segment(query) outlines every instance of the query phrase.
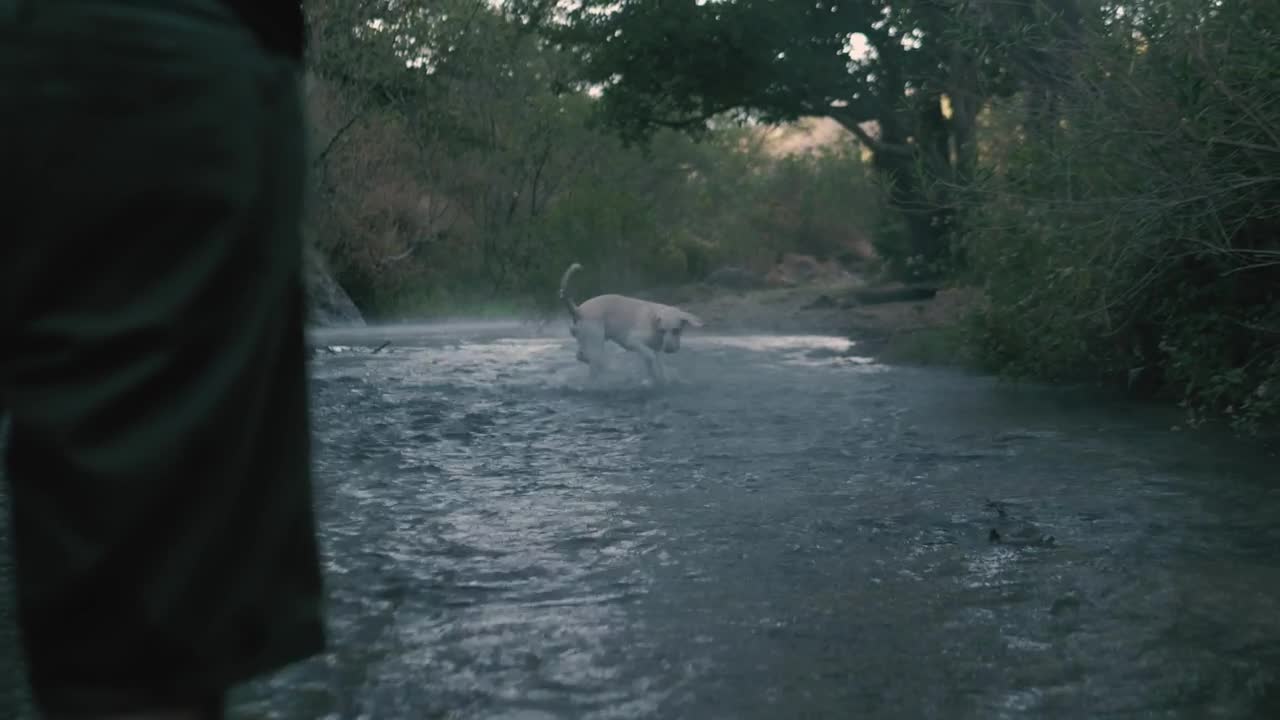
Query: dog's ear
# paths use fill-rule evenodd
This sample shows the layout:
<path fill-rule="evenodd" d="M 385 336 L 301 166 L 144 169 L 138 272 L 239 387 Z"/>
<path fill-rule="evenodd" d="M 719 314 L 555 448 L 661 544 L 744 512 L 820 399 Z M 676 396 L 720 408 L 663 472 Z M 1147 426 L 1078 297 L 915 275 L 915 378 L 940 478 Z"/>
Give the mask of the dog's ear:
<path fill-rule="evenodd" d="M 682 324 L 691 326 L 695 328 L 703 327 L 704 323 L 697 317 L 689 313 L 683 312 L 681 318 Z"/>

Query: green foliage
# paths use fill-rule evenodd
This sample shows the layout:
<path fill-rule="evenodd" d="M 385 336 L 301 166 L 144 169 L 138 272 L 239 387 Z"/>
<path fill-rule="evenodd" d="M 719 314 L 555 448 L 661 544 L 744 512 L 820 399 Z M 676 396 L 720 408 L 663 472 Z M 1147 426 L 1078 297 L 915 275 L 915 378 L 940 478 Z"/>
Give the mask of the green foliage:
<path fill-rule="evenodd" d="M 888 276 L 908 280 L 917 280 L 934 278 L 942 274 L 943 267 L 940 263 L 939 253 L 926 254 L 919 252 L 909 224 L 900 214 L 890 212 L 886 206 L 885 210 L 877 214 L 878 222 L 872 229 L 875 250 L 884 266 Z"/>
<path fill-rule="evenodd" d="M 839 254 L 842 241 L 877 222 L 876 192 L 851 143 L 813 157 L 778 159 L 764 153 L 761 128 L 722 126 L 696 139 L 672 130 L 657 130 L 644 146 L 631 145 L 594 123 L 601 102 L 572 85 L 581 76 L 577 59 L 536 33 L 520 13 L 537 13 L 536 3 L 509 3 L 503 13 L 484 0 L 451 0 L 417 4 L 358 3 L 353 0 L 329 0 L 314 7 L 310 102 L 316 129 L 315 193 L 310 234 L 358 305 L 373 319 L 513 297 L 552 310 L 558 278 L 570 261 L 588 268 L 577 280 L 580 294 L 606 288 L 624 292 L 700 278 L 729 262 L 765 269 L 782 250 Z M 356 23 L 344 34 L 332 23 Z"/>
<path fill-rule="evenodd" d="M 813 255 L 821 260 L 838 256 L 845 249 L 851 233 L 868 218 L 875 217 L 879 208 L 879 192 L 855 153 L 857 148 L 846 146 L 822 150 L 814 155 L 800 155 L 782 158 L 762 181 L 761 195 L 774 207 L 772 213 L 760 213 L 756 221 L 772 235 L 787 237 L 793 251 Z"/>
<path fill-rule="evenodd" d="M 1055 91 L 1053 123 L 1025 123 L 1003 141 L 990 144 L 983 159 L 984 176 L 971 190 L 966 209 L 968 257 L 985 287 L 989 305 L 976 321 L 977 349 L 986 364 L 1012 374 L 1057 379 L 1116 381 L 1180 399 L 1194 422 L 1224 415 L 1240 428 L 1254 429 L 1280 415 L 1280 168 L 1280 45 L 1273 29 L 1280 26 L 1280 7 L 1243 0 L 1222 2 L 1214 9 L 1190 1 L 1133 6 L 1124 19 L 1094 18 L 1091 31 L 1064 57 L 1078 76 Z M 1009 108 L 999 108 L 988 120 L 1006 128 Z"/>
<path fill-rule="evenodd" d="M 964 366 L 969 362 L 967 337 L 962 326 L 941 326 L 937 327 L 924 327 L 896 334 L 884 340 L 884 347 L 876 354 L 879 361 L 896 364 L 933 366 Z"/>
<path fill-rule="evenodd" d="M 900 236 L 884 247 L 892 253 L 890 268 L 912 278 L 939 274 L 948 263 L 953 232 L 952 189 L 968 182 L 973 168 L 973 120 L 983 99 L 1008 87 L 997 56 L 955 29 L 988 17 L 1008 14 L 1001 6 L 916 0 L 788 3 L 763 0 L 652 2 L 648 0 L 582 0 L 550 34 L 582 57 L 582 78 L 604 89 L 599 114 L 628 139 L 647 139 L 655 130 L 673 128 L 696 134 L 706 134 L 711 120 L 721 117 L 753 117 L 767 122 L 790 121 L 806 116 L 830 117 L 861 138 L 871 152 L 889 203 L 901 216 L 893 228 Z M 942 112 L 945 97 L 951 117 Z"/>

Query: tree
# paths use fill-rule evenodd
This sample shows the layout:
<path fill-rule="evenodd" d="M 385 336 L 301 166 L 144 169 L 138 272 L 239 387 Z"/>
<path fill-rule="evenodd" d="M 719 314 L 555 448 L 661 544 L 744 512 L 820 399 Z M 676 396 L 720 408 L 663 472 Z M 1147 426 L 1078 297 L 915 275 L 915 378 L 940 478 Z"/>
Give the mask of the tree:
<path fill-rule="evenodd" d="M 970 3 L 931 0 L 839 2 L 832 0 L 799 3 L 770 0 L 666 0 L 583 0 L 551 34 L 582 57 L 585 81 L 602 87 L 602 115 L 629 139 L 643 139 L 658 128 L 674 128 L 694 133 L 705 132 L 708 120 L 729 113 L 770 122 L 792 121 L 807 115 L 833 118 L 856 136 L 873 152 L 873 164 L 887 184 L 891 203 L 906 216 L 911 241 L 901 254 L 935 262 L 945 257 L 954 217 L 948 194 L 972 176 L 975 154 L 974 123 L 985 95 L 1000 89 L 1001 76 L 993 55 L 977 52 L 958 29 L 966 14 L 975 14 Z"/>
<path fill-rule="evenodd" d="M 446 304 L 486 302 L 516 296 L 555 305 L 555 284 L 564 266 L 575 259 L 590 268 L 579 281 L 627 292 L 702 277 L 715 265 L 769 263 L 777 253 L 805 243 L 806 251 L 838 253 L 852 226 L 871 222 L 867 206 L 876 195 L 851 148 L 822 159 L 781 163 L 761 150 L 757 129 L 719 127 L 702 143 L 672 129 L 659 129 L 644 147 L 628 147 L 620 137 L 590 122 L 599 103 L 580 81 L 579 57 L 537 30 L 551 0 L 494 3 L 489 0 L 319 0 L 311 5 L 310 101 L 314 126 L 316 195 L 310 231 L 343 284 L 368 316 L 437 310 Z M 851 195 L 865 199 L 850 208 Z"/>

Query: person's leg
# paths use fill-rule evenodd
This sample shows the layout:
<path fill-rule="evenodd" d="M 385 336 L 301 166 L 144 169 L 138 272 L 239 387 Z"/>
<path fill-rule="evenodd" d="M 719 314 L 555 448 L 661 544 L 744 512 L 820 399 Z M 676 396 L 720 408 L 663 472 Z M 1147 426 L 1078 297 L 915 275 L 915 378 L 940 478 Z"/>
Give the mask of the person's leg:
<path fill-rule="evenodd" d="M 246 29 L 216 0 L 18 0 L 26 6 L 0 22 L 0 195 L 13 210 L 0 245 L 0 404 L 12 414 L 7 475 L 11 491 L 21 629 L 33 695 L 40 710 L 50 718 L 140 717 L 139 713 L 180 713 L 171 717 L 214 717 L 228 687 L 322 650 L 322 585 L 313 522 L 299 222 L 304 162 L 297 64 L 262 52 Z"/>
<path fill-rule="evenodd" d="M 18 631 L 17 607 L 13 584 L 13 556 L 9 520 L 10 502 L 2 459 L 6 454 L 9 421 L 7 413 L 0 406 L 0 718 L 16 720 L 32 720 L 33 715 Z"/>

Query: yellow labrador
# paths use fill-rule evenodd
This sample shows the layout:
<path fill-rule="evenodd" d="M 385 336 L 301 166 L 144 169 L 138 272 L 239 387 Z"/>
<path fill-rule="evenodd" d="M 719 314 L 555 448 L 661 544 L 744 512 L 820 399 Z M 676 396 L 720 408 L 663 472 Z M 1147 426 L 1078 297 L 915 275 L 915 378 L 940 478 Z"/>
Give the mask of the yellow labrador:
<path fill-rule="evenodd" d="M 571 332 L 578 342 L 577 360 L 590 365 L 592 377 L 596 377 L 603 368 L 605 343 L 611 341 L 643 358 L 650 376 L 655 384 L 665 382 L 665 372 L 660 354 L 677 352 L 680 347 L 681 334 L 686 326 L 703 327 L 702 321 L 692 314 L 672 306 L 617 294 L 600 294 L 578 305 L 567 296 L 568 281 L 582 266 L 575 262 L 566 269 L 560 283 L 559 298 L 567 307 L 573 322 Z"/>

